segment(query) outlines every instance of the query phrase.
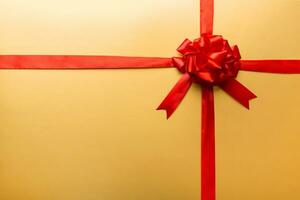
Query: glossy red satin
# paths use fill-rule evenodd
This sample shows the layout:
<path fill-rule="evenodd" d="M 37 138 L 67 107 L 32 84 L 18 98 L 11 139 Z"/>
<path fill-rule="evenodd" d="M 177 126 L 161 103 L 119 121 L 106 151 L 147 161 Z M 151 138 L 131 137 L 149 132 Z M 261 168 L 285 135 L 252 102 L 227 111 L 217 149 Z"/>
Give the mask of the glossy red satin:
<path fill-rule="evenodd" d="M 247 88 L 235 79 L 232 79 L 219 85 L 223 90 L 236 100 L 242 105 L 248 109 L 250 108 L 249 103 L 249 101 L 257 97 L 254 93 L 253 93 Z"/>
<path fill-rule="evenodd" d="M 202 109 L 201 150 L 201 196 L 202 200 L 215 200 L 216 196 L 215 163 L 215 136 L 214 101 L 213 86 L 217 85 L 245 107 L 249 109 L 249 101 L 257 96 L 253 93 L 235 79 L 239 70 L 262 72 L 295 74 L 300 72 L 300 60 L 240 60 L 240 58 L 237 47 L 230 48 L 227 41 L 223 40 L 221 36 L 217 37 L 218 41 L 222 41 L 222 45 L 215 48 L 206 48 L 204 38 L 216 39 L 213 35 L 214 0 L 200 0 L 200 17 L 201 39 L 193 42 L 186 40 L 177 50 L 184 55 L 183 58 L 164 58 L 142 57 L 102 56 L 62 56 L 46 55 L 0 55 L 0 69 L 134 69 L 157 68 L 175 67 L 184 74 L 166 97 L 158 108 L 158 110 L 166 110 L 168 119 L 172 115 L 183 99 L 193 82 L 202 84 Z M 190 53 L 191 47 L 194 48 Z M 207 68 L 203 69 L 204 65 Z"/>
<path fill-rule="evenodd" d="M 180 79 L 169 93 L 167 97 L 164 100 L 159 106 L 157 109 L 158 110 L 166 110 L 167 116 L 168 119 L 173 113 L 179 105 L 189 89 L 192 83 L 192 79 L 190 75 L 187 73 L 185 73 Z"/>
<path fill-rule="evenodd" d="M 235 79 L 240 68 L 240 59 L 241 57 L 237 46 L 230 47 L 228 41 L 224 40 L 222 36 L 218 36 L 203 34 L 200 38 L 193 41 L 193 42 L 187 39 L 178 47 L 177 51 L 183 55 L 183 57 L 177 57 L 173 58 L 174 65 L 178 70 L 184 74 L 188 74 L 190 78 L 190 83 L 182 82 L 182 78 L 178 82 L 161 104 L 159 108 L 166 110 L 168 119 L 183 99 L 187 91 L 183 84 L 190 84 L 191 81 L 201 85 L 210 86 L 218 85 L 226 92 L 240 103 L 247 108 L 249 108 L 249 101 L 256 97 L 253 93 Z M 181 84 L 181 89 L 177 86 Z M 175 96 L 180 96 L 180 98 L 176 98 Z"/>
<path fill-rule="evenodd" d="M 215 173 L 215 130 L 214 107 L 213 88 L 206 88 L 202 87 L 202 113 L 201 120 L 202 118 L 201 139 L 201 193 L 201 200 L 215 200 L 216 196 Z M 214 4 L 214 0 L 200 0 L 200 29 L 201 35 L 208 34 L 213 35 Z"/>
<path fill-rule="evenodd" d="M 207 34 L 211 35 L 213 34 L 213 30 L 214 12 L 214 0 L 200 0 L 200 30 L 201 34 Z"/>
<path fill-rule="evenodd" d="M 56 55 L 0 55 L 0 69 L 119 69 L 142 68 L 156 68 L 173 67 L 172 59 L 168 58 L 142 57 L 135 57 L 113 56 L 78 56 Z"/>
<path fill-rule="evenodd" d="M 201 143 L 201 199 L 206 200 L 211 200 L 215 199 L 216 194 L 215 171 L 215 127 L 214 104 L 214 95 L 212 86 L 202 86 L 202 114 Z"/>
<path fill-rule="evenodd" d="M 183 43 L 178 47 L 177 51 L 182 54 L 182 58 L 173 58 L 174 64 L 180 72 L 184 73 L 188 73 L 192 76 L 194 81 L 200 84 L 216 85 L 236 77 L 238 73 L 240 66 L 240 54 L 237 46 L 230 47 L 229 43 L 222 36 L 218 36 L 203 34 L 201 37 L 192 41 L 185 39 Z"/>
<path fill-rule="evenodd" d="M 242 60 L 241 63 L 241 70 L 249 71 L 262 72 L 272 73 L 291 74 L 296 74 L 300 73 L 300 60 Z"/>

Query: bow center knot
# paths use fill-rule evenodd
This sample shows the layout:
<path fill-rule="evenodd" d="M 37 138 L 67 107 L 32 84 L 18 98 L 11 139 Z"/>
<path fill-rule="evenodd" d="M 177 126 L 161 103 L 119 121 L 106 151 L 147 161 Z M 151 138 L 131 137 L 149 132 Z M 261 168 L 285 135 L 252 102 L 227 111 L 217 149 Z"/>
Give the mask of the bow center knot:
<path fill-rule="evenodd" d="M 236 77 L 240 68 L 240 60 L 241 58 L 238 47 L 236 46 L 231 47 L 227 40 L 223 39 L 223 37 L 218 35 L 210 35 L 204 34 L 199 38 L 192 41 L 187 39 L 179 46 L 177 50 L 183 57 L 174 57 L 173 60 L 175 66 L 183 73 L 188 73 L 193 79 L 193 81 L 202 84 L 214 85 L 218 85 Z"/>

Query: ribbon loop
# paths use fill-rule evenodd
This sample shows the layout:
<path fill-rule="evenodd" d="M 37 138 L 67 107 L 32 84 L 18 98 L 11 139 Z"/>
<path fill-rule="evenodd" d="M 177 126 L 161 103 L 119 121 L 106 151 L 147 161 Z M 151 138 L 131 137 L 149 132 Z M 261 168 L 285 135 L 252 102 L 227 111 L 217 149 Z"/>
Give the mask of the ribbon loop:
<path fill-rule="evenodd" d="M 231 47 L 230 46 L 227 40 L 223 39 L 223 37 L 219 35 L 212 35 L 204 34 L 199 38 L 194 40 L 193 42 L 187 39 L 180 45 L 177 51 L 184 56 L 181 58 L 173 58 L 174 65 L 177 67 L 180 72 L 185 73 L 189 73 L 193 79 L 193 81 L 204 85 L 217 85 L 228 80 L 236 77 L 238 73 L 240 66 L 240 54 L 237 46 Z"/>

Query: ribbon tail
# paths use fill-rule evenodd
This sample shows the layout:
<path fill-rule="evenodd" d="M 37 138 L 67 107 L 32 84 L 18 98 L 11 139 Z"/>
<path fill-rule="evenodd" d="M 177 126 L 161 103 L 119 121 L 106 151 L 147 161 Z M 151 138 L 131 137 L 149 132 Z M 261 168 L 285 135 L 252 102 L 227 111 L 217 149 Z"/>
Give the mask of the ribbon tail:
<path fill-rule="evenodd" d="M 172 89 L 167 96 L 159 106 L 157 109 L 158 110 L 166 110 L 167 116 L 167 120 L 174 112 L 185 96 L 190 87 L 192 83 L 192 81 L 190 75 L 186 73 L 181 78 Z"/>
<path fill-rule="evenodd" d="M 249 105 L 249 101 L 257 97 L 254 93 L 253 93 L 247 88 L 235 79 L 233 79 L 231 80 L 226 82 L 219 86 L 223 89 L 223 90 L 231 96 L 241 104 L 248 109 L 250 108 Z"/>
<path fill-rule="evenodd" d="M 201 141 L 201 200 L 215 200 L 216 187 L 215 182 L 215 128 L 214 105 L 214 101 L 213 86 L 202 86 L 202 118 Z"/>
<path fill-rule="evenodd" d="M 272 73 L 291 74 L 296 74 L 300 73 L 300 60 L 242 60 L 241 63 L 241 70 L 249 71 L 262 72 Z"/>

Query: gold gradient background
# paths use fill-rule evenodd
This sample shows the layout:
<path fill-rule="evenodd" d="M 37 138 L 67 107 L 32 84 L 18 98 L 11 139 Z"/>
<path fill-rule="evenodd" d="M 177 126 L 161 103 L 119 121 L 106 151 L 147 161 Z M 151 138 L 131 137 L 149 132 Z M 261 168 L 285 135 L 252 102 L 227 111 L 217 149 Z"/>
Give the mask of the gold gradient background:
<path fill-rule="evenodd" d="M 173 117 L 167 121 L 163 112 L 155 112 L 156 108 L 181 75 L 174 69 L 150 69 L 142 70 L 0 70 L 0 200 L 194 200 L 199 199 L 200 115 L 201 92 L 199 86 L 193 86 Z M 199 35 L 199 0 L 10 0 L 0 0 L 0 54 L 58 54 L 150 56 L 173 56 L 178 45 L 187 37 L 193 39 Z M 241 72 L 237 78 L 260 97 L 251 102 L 251 111 L 246 110 L 221 90 L 215 88 L 217 175 L 217 200 L 300 200 L 300 128 L 299 124 L 300 106 L 300 75 L 280 75 L 246 72 Z M 222 34 L 233 44 L 238 44 L 244 59 L 300 59 L 300 0 L 216 0 L 215 33 Z"/>

